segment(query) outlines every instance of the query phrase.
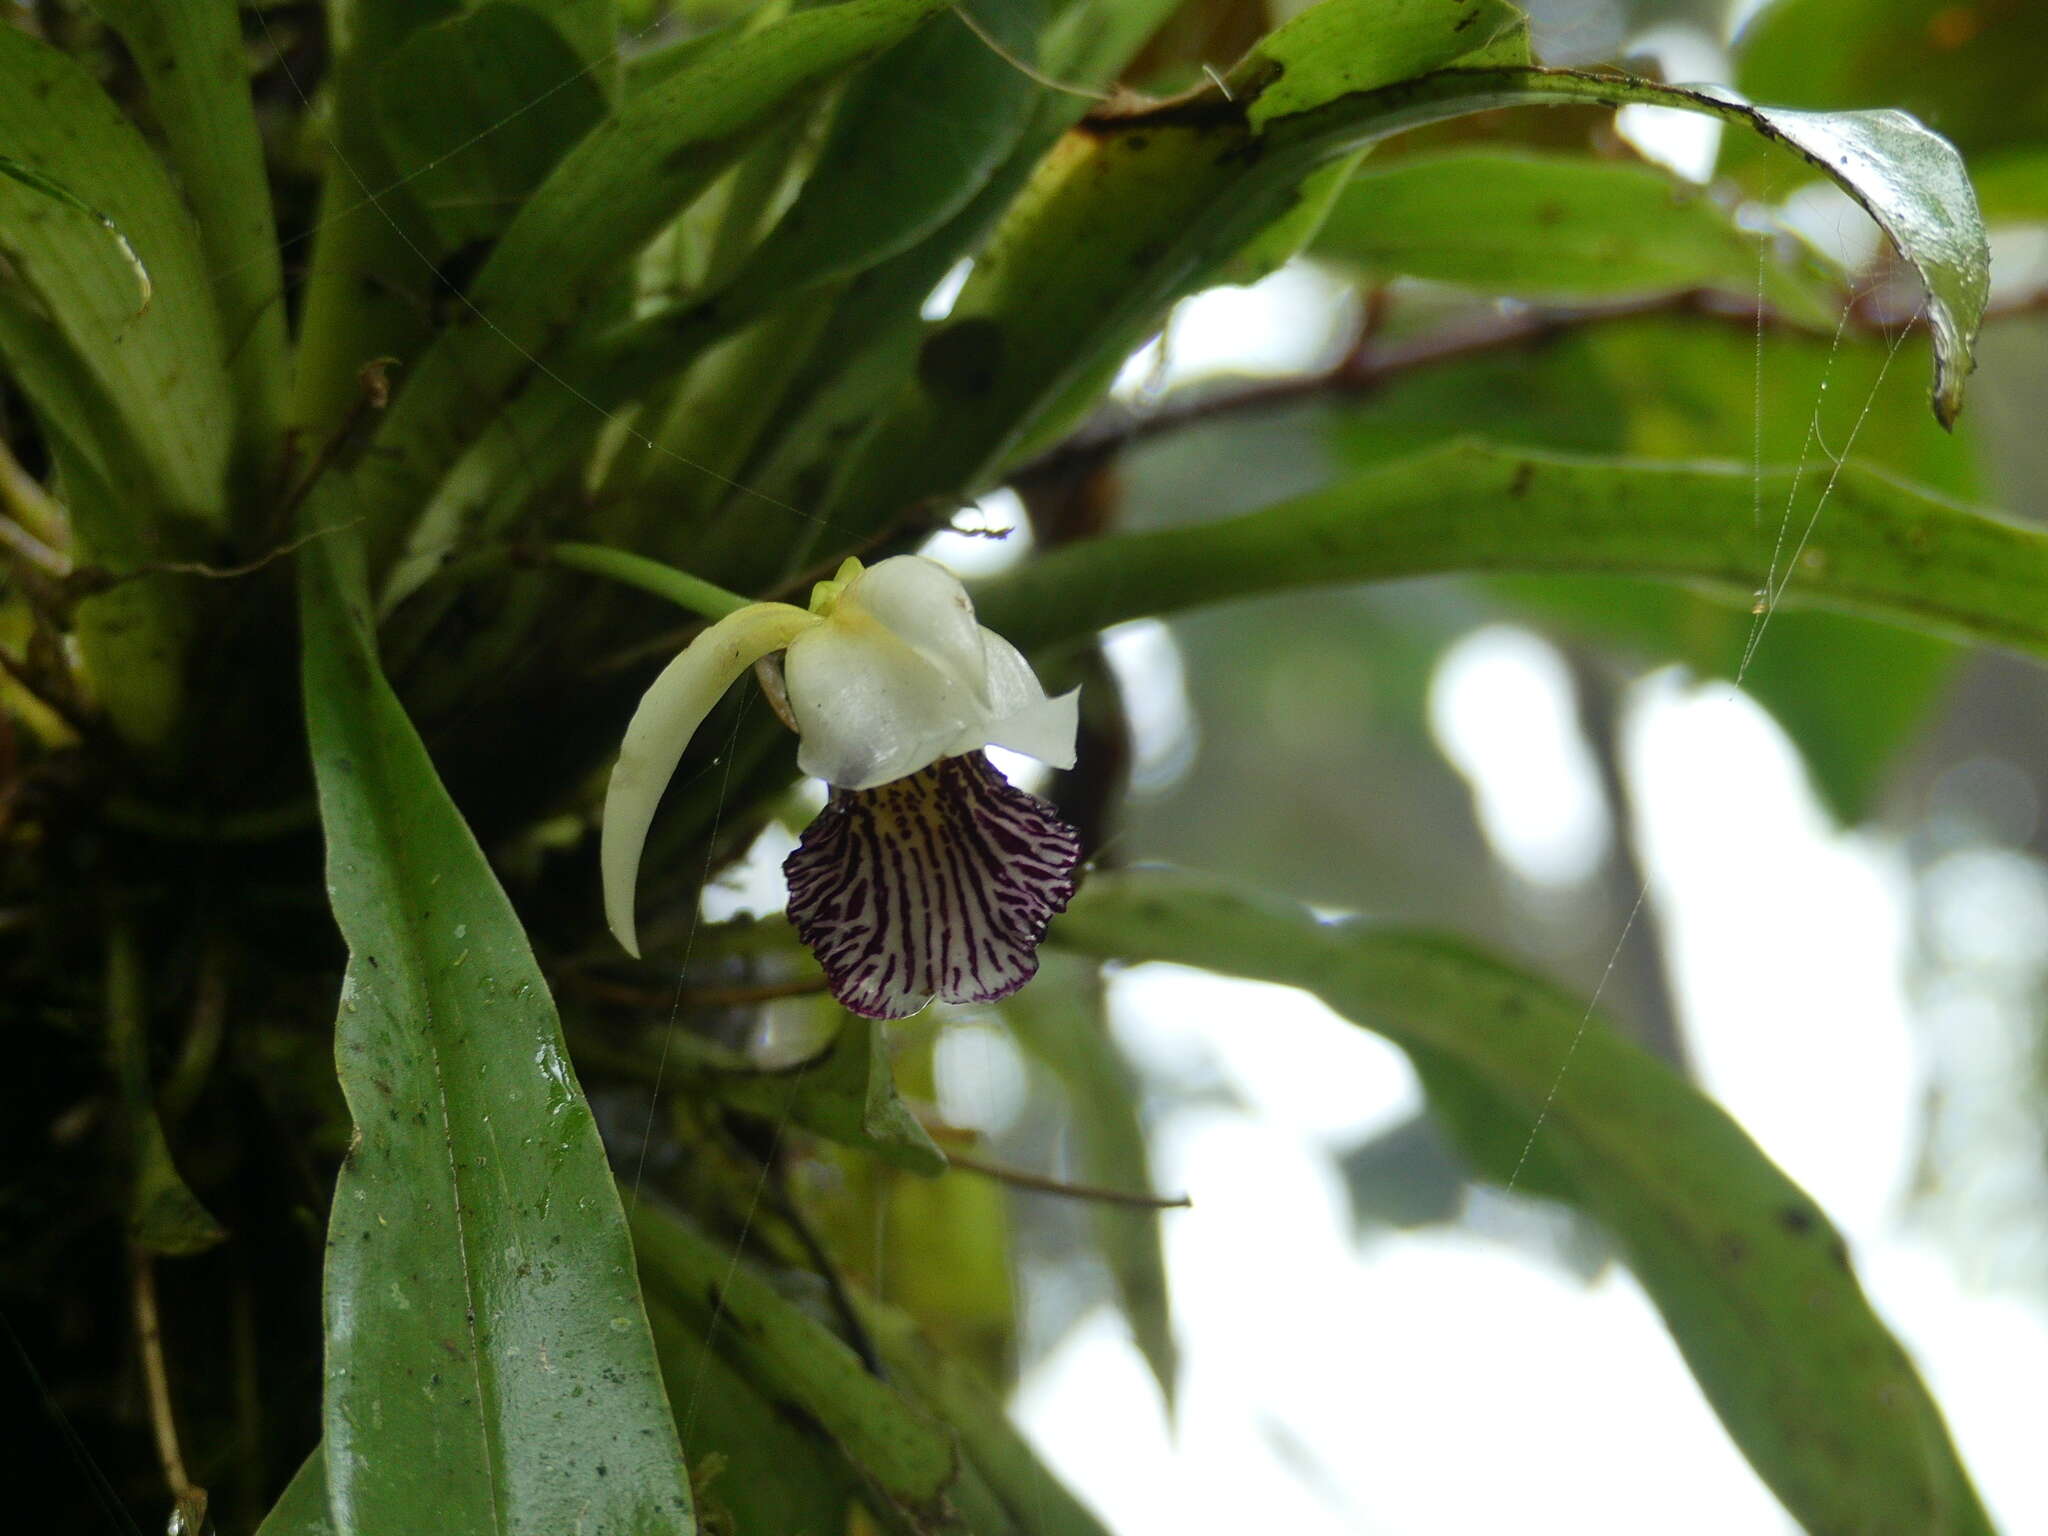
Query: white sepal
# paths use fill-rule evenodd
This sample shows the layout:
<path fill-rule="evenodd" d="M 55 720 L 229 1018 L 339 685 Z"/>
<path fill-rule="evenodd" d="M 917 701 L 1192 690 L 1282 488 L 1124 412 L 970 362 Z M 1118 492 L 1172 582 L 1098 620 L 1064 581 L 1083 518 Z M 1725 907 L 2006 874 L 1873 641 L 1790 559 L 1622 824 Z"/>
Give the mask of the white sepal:
<path fill-rule="evenodd" d="M 803 610 L 785 603 L 752 604 L 712 624 L 663 670 L 641 700 L 628 727 L 608 785 L 602 819 L 600 863 L 608 926 L 628 953 L 639 956 L 634 908 L 637 874 L 646 838 L 660 799 L 691 737 L 727 688 L 760 658 L 784 647 L 821 621 Z"/>
<path fill-rule="evenodd" d="M 1069 769 L 1075 764 L 1078 723 L 1078 688 L 1056 698 L 1049 698 L 1023 655 L 1002 636 L 984 628 L 981 632 L 986 666 L 987 719 L 981 724 L 981 740 L 952 747 L 953 756 L 991 744 L 1034 757 L 1057 769 Z"/>

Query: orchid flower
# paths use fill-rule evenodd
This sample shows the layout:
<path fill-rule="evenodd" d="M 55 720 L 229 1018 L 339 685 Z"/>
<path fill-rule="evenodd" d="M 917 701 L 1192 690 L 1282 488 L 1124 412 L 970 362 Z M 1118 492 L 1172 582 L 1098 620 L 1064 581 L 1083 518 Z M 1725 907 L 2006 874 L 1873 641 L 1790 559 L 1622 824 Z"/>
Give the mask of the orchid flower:
<path fill-rule="evenodd" d="M 830 799 L 784 864 L 792 924 L 823 965 L 833 995 L 854 1012 L 884 1019 L 914 1014 L 935 996 L 958 1002 L 991 1001 L 1011 994 L 1035 973 L 1037 942 L 1072 895 L 1079 836 L 1043 801 L 1007 783 L 982 752 L 994 744 L 1064 768 L 1074 764 L 1078 690 L 1050 698 L 1016 647 L 977 623 L 968 594 L 944 567 L 919 556 L 898 556 L 866 568 L 849 558 L 832 580 L 816 584 L 808 610 L 784 603 L 752 603 L 710 625 L 655 679 L 628 726 L 607 793 L 601 833 L 601 870 L 608 923 L 625 950 L 639 955 L 633 904 L 641 855 L 656 806 L 691 738 L 725 690 L 748 668 L 780 651 L 784 694 L 777 711 L 799 732 L 798 766 L 832 786 Z"/>

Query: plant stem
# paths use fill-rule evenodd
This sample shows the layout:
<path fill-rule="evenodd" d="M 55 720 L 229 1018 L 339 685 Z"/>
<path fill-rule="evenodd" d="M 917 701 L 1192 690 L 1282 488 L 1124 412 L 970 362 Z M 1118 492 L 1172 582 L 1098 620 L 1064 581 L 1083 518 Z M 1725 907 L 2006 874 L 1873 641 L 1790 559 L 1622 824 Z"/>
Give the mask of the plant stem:
<path fill-rule="evenodd" d="M 70 548 L 70 533 L 68 519 L 60 504 L 21 464 L 8 447 L 4 439 L 0 439 L 0 505 L 18 524 L 22 532 L 61 557 Z"/>
<path fill-rule="evenodd" d="M 944 1153 L 951 1167 L 981 1175 L 1012 1186 L 1082 1201 L 1150 1209 L 1192 1208 L 1193 1202 L 1188 1195 L 1169 1196 L 1113 1189 L 1068 1181 L 976 1157 L 948 1146 Z"/>
<path fill-rule="evenodd" d="M 150 1420 L 165 1478 L 174 1500 L 183 1498 L 191 1488 L 178 1439 L 164 1358 L 156 1295 L 153 1256 L 139 1246 L 130 1246 L 130 1275 L 138 1339 Z"/>
<path fill-rule="evenodd" d="M 717 620 L 750 605 L 750 600 L 687 573 L 648 558 L 606 546 L 577 542 L 560 542 L 546 547 L 546 557 L 556 564 L 611 579 L 665 599 L 706 618 Z"/>

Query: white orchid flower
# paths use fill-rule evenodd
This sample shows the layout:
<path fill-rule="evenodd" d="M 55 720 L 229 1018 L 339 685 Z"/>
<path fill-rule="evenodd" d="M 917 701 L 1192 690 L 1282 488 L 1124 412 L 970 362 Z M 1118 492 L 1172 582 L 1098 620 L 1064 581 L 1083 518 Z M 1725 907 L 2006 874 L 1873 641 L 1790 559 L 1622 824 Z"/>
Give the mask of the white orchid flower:
<path fill-rule="evenodd" d="M 848 559 L 832 581 L 817 583 L 809 610 L 781 603 L 754 603 L 710 625 L 655 679 L 630 721 L 608 788 L 600 837 L 606 919 L 624 949 L 638 956 L 634 901 L 641 856 L 655 809 L 687 745 L 715 703 L 744 670 L 781 651 L 788 714 L 800 734 L 798 766 L 832 785 L 832 798 L 786 863 L 790 918 L 844 1006 L 871 1017 L 905 1017 L 937 996 L 953 1001 L 990 1001 L 1016 991 L 1036 970 L 1035 950 L 1050 918 L 1071 898 L 1079 837 L 1044 802 L 1009 785 L 982 755 L 986 745 L 1002 746 L 1065 769 L 1074 763 L 1078 690 L 1051 699 L 1016 648 L 976 622 L 968 594 L 945 568 L 920 556 L 898 556 L 866 568 Z"/>

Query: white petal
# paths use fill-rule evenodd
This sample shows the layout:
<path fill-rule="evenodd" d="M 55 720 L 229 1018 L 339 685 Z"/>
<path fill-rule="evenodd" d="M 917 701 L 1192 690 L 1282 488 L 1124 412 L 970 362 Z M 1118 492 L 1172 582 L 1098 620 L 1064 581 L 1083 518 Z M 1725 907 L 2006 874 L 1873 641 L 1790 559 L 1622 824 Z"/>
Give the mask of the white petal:
<path fill-rule="evenodd" d="M 843 789 L 867 789 L 910 774 L 947 754 L 951 741 L 982 723 L 985 713 L 971 690 L 864 613 L 836 611 L 830 620 L 808 631 L 789 647 L 784 664 L 787 693 L 802 736 L 798 761 L 803 770 Z"/>
<path fill-rule="evenodd" d="M 869 568 L 848 586 L 840 601 L 845 607 L 867 614 L 926 658 L 933 666 L 987 702 L 983 630 L 975 621 L 971 600 L 958 580 L 940 564 L 917 555 L 891 557 Z"/>
<path fill-rule="evenodd" d="M 993 745 L 1030 756 L 1058 769 L 1070 769 L 1075 765 L 1078 722 L 1078 688 L 1056 698 L 1043 699 L 1003 718 L 989 722 L 984 731 L 986 745 Z"/>
<path fill-rule="evenodd" d="M 608 784 L 601 829 L 601 873 L 606 914 L 610 929 L 628 953 L 639 956 L 633 901 L 641 855 L 656 808 L 686 746 L 708 712 L 734 680 L 766 654 L 786 647 L 821 621 L 793 605 L 763 603 L 745 607 L 708 627 L 662 671 L 640 702 L 629 725 Z"/>
<path fill-rule="evenodd" d="M 999 635 L 984 628 L 982 635 L 987 664 L 989 716 L 974 723 L 951 747 L 948 755 L 959 755 L 992 744 L 1035 757 L 1058 769 L 1074 766 L 1078 718 L 1077 689 L 1056 699 L 1049 699 L 1031 667 L 1018 650 Z"/>

